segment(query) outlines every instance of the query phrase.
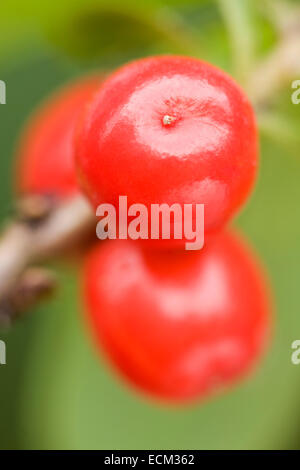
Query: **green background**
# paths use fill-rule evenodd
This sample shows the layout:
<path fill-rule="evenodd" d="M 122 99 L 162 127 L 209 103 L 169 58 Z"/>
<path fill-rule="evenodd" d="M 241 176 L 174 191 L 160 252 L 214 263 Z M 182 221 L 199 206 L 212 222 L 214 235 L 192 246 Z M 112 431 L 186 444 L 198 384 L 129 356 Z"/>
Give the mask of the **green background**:
<path fill-rule="evenodd" d="M 95 354 L 81 316 L 80 283 L 80 267 L 58 264 L 60 287 L 53 299 L 33 309 L 9 331 L 0 331 L 0 338 L 7 343 L 7 365 L 0 367 L 0 448 L 66 449 L 284 449 L 300 447 L 300 367 L 291 364 L 291 343 L 300 337 L 300 301 L 299 297 L 300 263 L 300 225 L 299 212 L 300 190 L 300 107 L 291 103 L 291 81 L 300 77 L 295 76 L 281 91 L 274 95 L 262 122 L 261 133 L 261 171 L 254 195 L 234 224 L 241 228 L 262 258 L 269 274 L 274 294 L 274 327 L 272 345 L 261 365 L 252 377 L 229 392 L 206 403 L 183 408 L 168 408 L 149 401 L 125 386 Z M 23 1 L 11 0 L 0 7 L 0 78 L 7 84 L 7 105 L 0 105 L 0 175 L 0 216 L 3 221 L 11 214 L 13 205 L 13 153 L 18 134 L 28 115 L 46 94 L 68 79 L 94 68 L 109 69 L 134 58 L 156 53 L 181 53 L 205 59 L 227 70 L 243 84 L 259 60 L 263 59 L 279 41 L 280 35 L 272 19 L 270 2 L 236 0 L 212 1 L 172 0 L 168 1 L 154 0 L 145 2 L 61 0 L 57 2 Z"/>

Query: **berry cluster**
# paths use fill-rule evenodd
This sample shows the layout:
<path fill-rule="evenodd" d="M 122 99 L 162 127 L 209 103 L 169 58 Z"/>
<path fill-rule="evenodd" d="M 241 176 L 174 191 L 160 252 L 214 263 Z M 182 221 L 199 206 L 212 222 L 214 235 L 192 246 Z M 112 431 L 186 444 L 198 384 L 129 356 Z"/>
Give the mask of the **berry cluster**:
<path fill-rule="evenodd" d="M 256 174 L 258 154 L 257 135 L 254 113 L 244 93 L 230 77 L 215 67 L 196 59 L 172 56 L 147 58 L 122 67 L 104 81 L 101 77 L 87 77 L 64 89 L 45 104 L 32 119 L 20 144 L 18 192 L 22 194 L 41 193 L 65 198 L 82 190 L 94 208 L 104 202 L 118 206 L 118 198 L 126 194 L 129 204 L 141 203 L 148 207 L 152 204 L 204 204 L 206 241 L 203 250 L 189 252 L 184 250 L 183 241 L 161 240 L 157 243 L 122 240 L 97 242 L 87 257 L 83 275 L 84 293 L 88 316 L 97 343 L 126 378 L 143 391 L 164 400 L 177 402 L 202 398 L 234 382 L 248 372 L 261 355 L 267 341 L 269 329 L 269 302 L 263 274 L 255 257 L 240 237 L 226 229 L 225 225 L 246 200 L 253 186 Z"/>

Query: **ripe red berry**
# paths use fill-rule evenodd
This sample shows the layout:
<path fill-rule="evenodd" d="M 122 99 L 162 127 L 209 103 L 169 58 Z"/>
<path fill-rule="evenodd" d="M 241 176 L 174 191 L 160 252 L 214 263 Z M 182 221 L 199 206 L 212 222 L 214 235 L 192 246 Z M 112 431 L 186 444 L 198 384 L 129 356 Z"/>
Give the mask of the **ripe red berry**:
<path fill-rule="evenodd" d="M 255 180 L 257 161 L 257 134 L 254 113 L 244 93 L 232 78 L 216 67 L 196 59 L 173 56 L 161 56 L 136 61 L 125 66 L 112 75 L 94 97 L 81 120 L 76 138 L 76 159 L 80 184 L 95 206 L 103 202 L 112 204 L 118 209 L 118 197 L 125 194 L 128 198 L 128 204 L 141 203 L 148 207 L 154 203 L 181 204 L 194 203 L 205 204 L 205 230 L 210 231 L 219 227 L 232 216 L 247 198 Z"/>
<path fill-rule="evenodd" d="M 21 137 L 17 153 L 17 189 L 19 193 L 24 194 L 44 193 L 59 196 L 70 195 L 78 190 L 73 161 L 73 136 L 76 119 L 83 106 L 90 96 L 100 85 L 104 77 L 96 76 L 89 76 L 80 79 L 64 87 L 47 100 L 31 117 Z"/>
<path fill-rule="evenodd" d="M 88 314 L 99 346 L 104 349 L 115 365 L 133 384 L 150 394 L 168 401 L 182 401 L 196 398 L 200 399 L 240 378 L 257 362 L 267 341 L 269 326 L 269 303 L 263 276 L 253 256 L 245 244 L 237 237 L 227 233 L 222 233 L 214 237 L 200 252 L 172 251 L 145 251 L 136 242 L 118 240 L 98 245 L 90 255 L 85 270 L 84 285 Z"/>

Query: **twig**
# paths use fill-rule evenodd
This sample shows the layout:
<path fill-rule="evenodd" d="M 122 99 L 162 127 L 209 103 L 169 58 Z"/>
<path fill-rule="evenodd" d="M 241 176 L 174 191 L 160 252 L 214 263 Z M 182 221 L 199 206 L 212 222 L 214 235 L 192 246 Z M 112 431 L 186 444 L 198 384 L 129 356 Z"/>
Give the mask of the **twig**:
<path fill-rule="evenodd" d="M 15 304 L 15 294 L 19 292 L 24 284 L 24 279 L 28 280 L 27 274 L 29 266 L 37 262 L 43 261 L 66 250 L 76 246 L 95 226 L 95 216 L 89 204 L 83 196 L 79 195 L 55 206 L 48 214 L 40 214 L 39 218 L 28 216 L 29 210 L 27 214 L 22 213 L 23 220 L 11 223 L 5 230 L 0 241 L 0 310 L 3 318 L 3 306 Z M 31 197 L 32 207 L 37 204 L 37 197 Z M 34 285 L 36 294 L 41 294 L 36 281 Z M 40 278 L 40 287 L 45 286 L 45 278 Z M 20 302 L 17 309 L 21 309 Z M 27 292 L 29 287 L 27 282 Z M 23 306 L 26 307 L 26 301 Z"/>
<path fill-rule="evenodd" d="M 46 269 L 40 268 L 27 268 L 21 275 L 13 289 L 9 293 L 7 296 L 2 298 L 0 304 L 0 323 L 2 327 L 8 327 L 33 304 L 34 306 L 38 301 L 43 299 L 52 293 L 56 286 L 56 280 L 54 275 Z"/>
<path fill-rule="evenodd" d="M 293 80 L 300 77 L 300 20 L 299 22 L 299 28 L 295 31 L 287 36 L 271 54 L 262 63 L 258 65 L 254 72 L 250 77 L 247 88 L 249 94 L 257 108 L 263 108 L 272 100 L 272 96 L 282 88 L 289 84 Z"/>

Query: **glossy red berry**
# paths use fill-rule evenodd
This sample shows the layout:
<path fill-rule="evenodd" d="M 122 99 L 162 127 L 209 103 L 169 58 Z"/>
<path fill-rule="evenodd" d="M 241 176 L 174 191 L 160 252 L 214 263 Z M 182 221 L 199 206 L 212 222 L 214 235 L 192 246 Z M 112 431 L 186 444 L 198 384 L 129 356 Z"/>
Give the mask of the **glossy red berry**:
<path fill-rule="evenodd" d="M 143 203 L 149 208 L 152 203 L 181 203 L 205 203 L 205 230 L 210 231 L 218 228 L 234 214 L 248 196 L 255 180 L 257 165 L 257 134 L 254 113 L 244 93 L 231 77 L 212 65 L 193 58 L 171 56 L 160 56 L 136 61 L 125 66 L 112 75 L 94 97 L 81 120 L 76 137 L 76 160 L 80 184 L 95 206 L 103 202 L 112 204 L 118 209 L 118 197 L 125 194 L 128 198 L 128 204 Z"/>
<path fill-rule="evenodd" d="M 73 137 L 76 120 L 83 106 L 93 92 L 101 83 L 104 77 L 98 76 L 87 76 L 67 85 L 52 96 L 32 115 L 21 137 L 17 153 L 17 191 L 22 194 L 44 193 L 59 196 L 70 195 L 78 190 L 73 161 Z"/>
<path fill-rule="evenodd" d="M 242 377 L 257 362 L 267 341 L 269 329 L 269 307 L 265 284 L 261 271 L 247 246 L 232 234 L 222 233 L 215 237 L 200 252 L 172 251 L 145 251 L 135 242 L 118 240 L 98 245 L 90 255 L 85 269 L 84 286 L 89 320 L 92 325 L 98 345 L 104 349 L 114 364 L 126 378 L 145 392 L 168 401 L 182 401 L 202 398 Z"/>

